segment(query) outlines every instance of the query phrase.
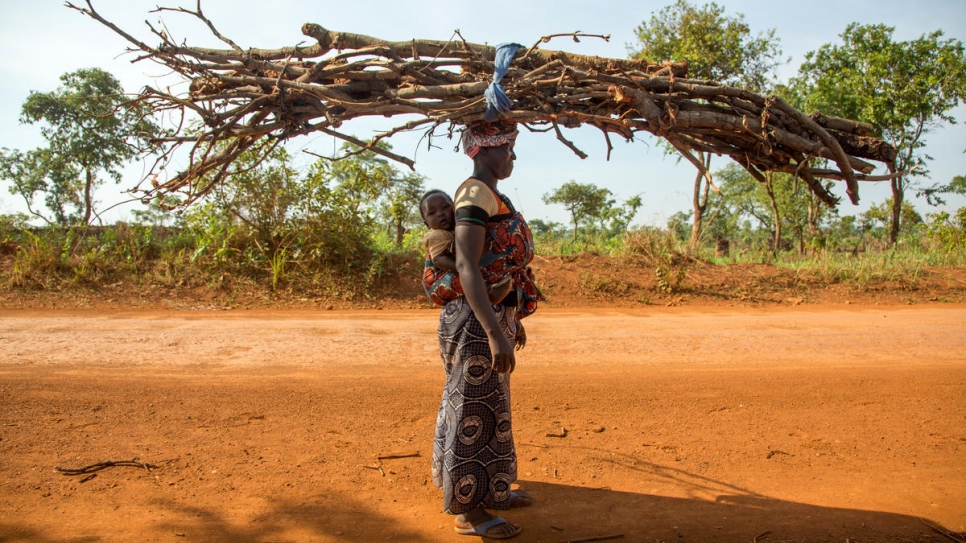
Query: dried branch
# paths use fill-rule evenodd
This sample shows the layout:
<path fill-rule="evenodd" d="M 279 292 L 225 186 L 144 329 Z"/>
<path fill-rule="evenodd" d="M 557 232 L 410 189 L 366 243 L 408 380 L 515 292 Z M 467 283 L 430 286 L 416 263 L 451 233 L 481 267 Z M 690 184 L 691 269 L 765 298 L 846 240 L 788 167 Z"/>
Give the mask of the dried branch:
<path fill-rule="evenodd" d="M 78 475 L 89 474 L 111 467 L 138 467 L 146 470 L 157 469 L 158 466 L 137 461 L 137 458 L 129 460 L 115 461 L 106 461 L 100 462 L 79 468 L 72 468 L 54 467 L 57 471 L 65 475 Z"/>
<path fill-rule="evenodd" d="M 173 42 L 168 33 L 150 29 L 162 42 L 152 47 L 107 21 L 86 0 L 87 8 L 67 4 L 124 37 L 141 59 L 159 63 L 189 82 L 187 93 L 178 95 L 147 87 L 137 99 L 148 111 L 172 116 L 175 128 L 157 139 L 161 158 L 136 191 L 144 199 L 179 192 L 185 205 L 201 197 L 233 172 L 232 163 L 244 152 L 264 153 L 290 138 L 313 133 L 327 134 L 360 147 L 333 160 L 369 150 L 413 168 L 413 160 L 382 149 L 375 144 L 402 131 L 432 125 L 427 134 L 446 124 L 450 132 L 482 119 L 486 106 L 483 94 L 491 79 L 495 47 L 467 42 L 457 29 L 448 41 L 415 39 L 395 42 L 360 34 L 333 31 L 308 22 L 301 31 L 315 43 L 274 49 L 244 48 L 220 33 L 200 9 L 160 8 L 155 11 L 199 18 L 229 49 L 196 48 Z M 535 132 L 553 131 L 559 141 L 582 158 L 588 156 L 563 136 L 560 127 L 593 126 L 602 132 L 611 155 L 610 133 L 632 141 L 642 132 L 666 139 L 688 160 L 692 150 L 729 156 L 760 180 L 768 170 L 796 174 L 829 205 L 837 201 L 816 178 L 844 180 L 852 203 L 858 202 L 858 181 L 871 178 L 876 162 L 892 165 L 896 149 L 874 136 L 874 126 L 819 114 L 807 116 L 779 99 L 705 81 L 688 79 L 686 64 L 660 64 L 638 59 L 611 59 L 538 48 L 557 36 L 610 38 L 576 32 L 544 36 L 528 49 L 518 51 L 502 84 L 515 105 L 503 118 L 520 122 Z M 357 118 L 410 116 L 408 120 L 364 142 L 339 130 L 343 123 Z M 189 165 L 168 178 L 162 177 L 182 146 L 188 150 Z M 806 156 L 830 160 L 835 169 L 810 169 Z"/>

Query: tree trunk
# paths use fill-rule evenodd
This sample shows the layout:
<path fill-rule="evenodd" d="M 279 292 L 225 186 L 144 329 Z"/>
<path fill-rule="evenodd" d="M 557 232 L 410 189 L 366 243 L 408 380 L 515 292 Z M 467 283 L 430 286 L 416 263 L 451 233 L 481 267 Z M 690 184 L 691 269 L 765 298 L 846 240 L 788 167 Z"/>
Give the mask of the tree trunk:
<path fill-rule="evenodd" d="M 703 152 L 697 152 L 700 165 L 694 182 L 693 201 L 693 217 L 692 230 L 688 246 L 688 252 L 695 255 L 700 245 L 700 239 L 703 227 L 703 216 L 707 207 L 710 187 L 710 184 L 707 179 L 712 154 Z"/>
<path fill-rule="evenodd" d="M 774 226 L 773 253 L 776 254 L 779 252 L 782 232 L 780 215 L 773 189 L 773 177 L 771 172 L 767 172 L 765 175 L 765 185 L 766 193 L 769 199 L 773 216 Z"/>
<path fill-rule="evenodd" d="M 85 225 L 90 225 L 93 203 L 92 204 L 93 182 L 94 178 L 92 170 L 88 168 L 86 171 L 86 177 L 84 191 L 84 214 L 83 221 Z"/>
<path fill-rule="evenodd" d="M 405 235 L 405 229 L 403 224 L 401 220 L 395 220 L 395 241 L 396 247 L 401 247 L 403 243 L 404 233 Z"/>
<path fill-rule="evenodd" d="M 897 244 L 900 226 L 900 220 L 904 194 L 903 180 L 901 176 L 891 181 L 892 194 L 893 198 L 890 225 L 890 243 L 893 248 Z M 890 173 L 894 173 L 890 165 Z"/>

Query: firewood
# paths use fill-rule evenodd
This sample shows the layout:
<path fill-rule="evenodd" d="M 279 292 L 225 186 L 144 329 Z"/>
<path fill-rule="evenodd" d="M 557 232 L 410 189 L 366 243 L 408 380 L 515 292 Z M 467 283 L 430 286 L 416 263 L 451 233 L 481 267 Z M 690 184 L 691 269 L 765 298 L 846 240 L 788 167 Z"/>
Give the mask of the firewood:
<path fill-rule="evenodd" d="M 389 41 L 366 35 L 334 31 L 308 22 L 301 31 L 315 43 L 275 49 L 243 49 L 218 31 L 199 9 L 157 8 L 199 18 L 228 49 L 197 48 L 172 41 L 166 33 L 148 25 L 160 43 L 150 46 L 102 17 L 88 0 L 86 8 L 67 4 L 124 37 L 140 60 L 148 59 L 168 67 L 189 83 L 186 95 L 148 87 L 134 100 L 147 115 L 163 114 L 176 120 L 175 128 L 156 140 L 161 157 L 134 192 L 147 199 L 178 193 L 184 206 L 204 196 L 233 172 L 232 165 L 245 152 L 264 158 L 287 139 L 314 133 L 330 135 L 414 168 L 414 161 L 376 146 L 379 142 L 405 130 L 423 129 L 427 138 L 451 136 L 467 125 L 482 120 L 487 105 L 483 95 L 492 78 L 495 47 L 467 42 L 457 31 L 449 41 L 427 40 Z M 613 59 L 540 49 L 552 36 L 546 36 L 528 48 L 519 48 L 502 83 L 514 106 L 501 118 L 522 123 L 535 132 L 552 131 L 560 142 L 583 159 L 587 155 L 561 134 L 560 127 L 592 126 L 603 132 L 611 156 L 611 133 L 630 141 L 643 132 L 662 138 L 691 161 L 693 150 L 728 156 L 760 180 L 768 170 L 797 175 L 830 206 L 839 202 L 817 179 L 843 180 L 852 203 L 858 203 L 858 181 L 869 179 L 877 161 L 894 169 L 895 148 L 875 136 L 873 125 L 819 114 L 808 116 L 774 96 L 762 96 L 747 90 L 687 78 L 687 65 L 632 59 Z M 407 116 L 407 121 L 364 142 L 338 130 L 347 122 L 359 118 Z M 168 179 L 159 176 L 183 145 L 188 149 L 188 165 Z M 569 32 L 570 37 L 610 38 Z"/>

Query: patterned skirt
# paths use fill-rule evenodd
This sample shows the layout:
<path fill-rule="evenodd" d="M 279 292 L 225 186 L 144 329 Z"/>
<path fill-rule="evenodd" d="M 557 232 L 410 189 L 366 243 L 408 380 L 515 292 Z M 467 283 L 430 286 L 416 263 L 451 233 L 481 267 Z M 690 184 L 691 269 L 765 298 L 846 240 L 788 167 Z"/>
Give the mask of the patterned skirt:
<path fill-rule="evenodd" d="M 510 375 L 494 372 L 487 336 L 465 298 L 461 297 L 447 303 L 441 311 L 439 329 L 440 350 L 446 376 L 446 381 L 436 425 L 432 466 L 433 482 L 444 491 L 444 512 L 455 515 L 465 513 L 480 506 L 492 509 L 509 509 L 512 483 L 516 480 L 517 464 L 511 429 L 510 390 Z M 516 332 L 515 307 L 493 306 L 504 333 L 513 344 Z"/>

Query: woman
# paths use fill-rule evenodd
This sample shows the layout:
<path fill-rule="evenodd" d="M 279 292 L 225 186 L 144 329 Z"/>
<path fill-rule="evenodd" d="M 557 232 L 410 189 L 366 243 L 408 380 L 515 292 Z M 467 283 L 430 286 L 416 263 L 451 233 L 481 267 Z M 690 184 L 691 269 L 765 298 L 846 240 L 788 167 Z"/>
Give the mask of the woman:
<path fill-rule="evenodd" d="M 521 349 L 527 340 L 520 319 L 533 312 L 540 297 L 528 265 L 533 256 L 532 235 L 523 218 L 497 189 L 499 181 L 511 175 L 516 157 L 513 149 L 517 132 L 514 124 L 487 123 L 468 128 L 463 135 L 464 152 L 474 160 L 473 176 L 458 188 L 455 200 L 456 263 L 459 281 L 438 289 L 434 281 L 441 278 L 428 271 L 424 278 L 428 293 L 444 292 L 459 296 L 446 302 L 440 317 L 439 334 L 441 355 L 446 373 L 446 383 L 437 420 L 433 459 L 433 482 L 444 491 L 444 511 L 454 515 L 457 533 L 505 539 L 518 535 L 522 528 L 486 510 L 501 510 L 529 505 L 532 499 L 523 491 L 510 491 L 516 476 L 517 464 L 511 429 L 509 376 L 515 367 L 514 342 Z M 490 305 L 486 285 L 508 274 L 513 278 L 514 290 L 498 305 Z"/>

